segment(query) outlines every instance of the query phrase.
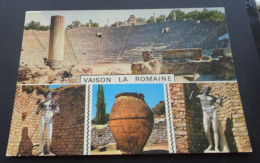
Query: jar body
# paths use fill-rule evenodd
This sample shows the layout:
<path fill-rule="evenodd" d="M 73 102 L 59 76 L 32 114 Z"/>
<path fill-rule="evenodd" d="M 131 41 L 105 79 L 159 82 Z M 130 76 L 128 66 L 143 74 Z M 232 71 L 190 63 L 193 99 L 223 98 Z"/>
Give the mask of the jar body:
<path fill-rule="evenodd" d="M 153 114 L 148 105 L 144 102 L 142 94 L 132 93 L 121 93 L 116 96 L 116 100 L 111 110 L 109 123 L 110 129 L 116 141 L 118 147 L 123 154 L 137 154 L 142 152 L 145 145 L 152 131 L 153 125 Z"/>

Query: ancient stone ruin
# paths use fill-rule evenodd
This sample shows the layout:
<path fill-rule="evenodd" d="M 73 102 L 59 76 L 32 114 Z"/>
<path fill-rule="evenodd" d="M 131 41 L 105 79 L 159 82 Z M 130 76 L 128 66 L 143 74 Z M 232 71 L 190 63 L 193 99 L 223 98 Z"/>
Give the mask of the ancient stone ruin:
<path fill-rule="evenodd" d="M 197 75 L 204 74 L 215 75 L 220 80 L 228 80 L 235 79 L 233 64 L 232 54 L 229 46 L 221 43 L 217 38 L 228 32 L 226 22 L 208 21 L 202 21 L 198 23 L 195 21 L 184 21 L 178 20 L 170 22 L 129 26 L 111 27 L 82 27 L 68 30 L 64 30 L 64 16 L 53 16 L 51 23 L 51 30 L 47 31 L 25 30 L 24 32 L 19 71 L 18 78 L 18 83 L 72 83 L 79 82 L 80 75 L 91 74 L 143 74 L 148 73 L 152 74 L 161 73 L 165 73 L 174 74 L 179 76 L 188 75 Z M 61 77 L 64 72 L 69 72 L 72 65 L 76 66 L 70 71 L 71 75 L 64 81 Z M 159 68 L 153 68 L 153 64 L 158 58 L 161 62 Z M 226 55 L 219 55 L 212 49 L 222 49 Z M 146 71 L 146 62 L 150 65 L 151 69 L 156 69 L 156 71 Z M 160 33 L 165 26 L 170 30 L 166 33 Z M 98 32 L 103 37 L 97 37 Z M 190 80 L 197 80 L 197 78 L 193 78 Z M 189 80 L 188 77 L 184 80 Z M 135 69 L 136 65 L 138 69 Z"/>
<path fill-rule="evenodd" d="M 150 24 L 136 26 L 112 27 L 99 27 L 93 28 L 83 27 L 64 31 L 64 62 L 67 63 L 73 62 L 92 63 L 98 63 L 131 62 L 135 61 L 142 60 L 142 52 L 149 49 L 154 51 L 155 58 L 161 56 L 163 50 L 194 48 L 201 48 L 205 54 L 211 54 L 211 51 L 206 51 L 217 47 L 220 48 L 226 48 L 222 45 L 219 45 L 218 38 L 219 37 L 227 32 L 227 26 L 225 22 L 203 21 L 199 24 L 194 21 L 175 21 L 173 22 Z M 50 39 L 50 31 L 25 30 L 24 33 L 20 65 L 35 66 L 40 66 L 44 65 L 43 58 L 48 58 L 48 50 L 50 45 L 50 41 L 54 43 L 59 42 L 62 48 L 62 42 L 63 30 L 60 30 L 58 35 L 57 30 L 62 28 L 64 17 L 58 16 L 54 16 L 52 21 L 54 26 L 51 26 L 51 35 L 53 35 L 53 39 Z M 167 25 L 171 30 L 167 33 L 167 37 L 161 33 L 161 29 Z M 95 37 L 97 33 L 102 33 L 102 38 Z"/>
<path fill-rule="evenodd" d="M 224 54 L 224 49 L 213 49 L 212 52 L 216 58 L 212 58 L 208 56 L 204 56 L 201 48 L 197 48 L 193 49 L 176 49 L 166 50 L 162 51 L 162 58 L 158 59 L 142 61 L 134 62 L 131 66 L 132 74 L 173 74 L 177 76 L 182 76 L 186 79 L 182 79 L 184 80 L 193 81 L 199 79 L 195 77 L 195 74 L 202 75 L 213 75 L 217 76 L 215 80 L 231 80 L 235 79 L 235 70 L 233 65 L 233 61 L 229 56 Z M 157 62 L 159 64 L 153 64 Z"/>

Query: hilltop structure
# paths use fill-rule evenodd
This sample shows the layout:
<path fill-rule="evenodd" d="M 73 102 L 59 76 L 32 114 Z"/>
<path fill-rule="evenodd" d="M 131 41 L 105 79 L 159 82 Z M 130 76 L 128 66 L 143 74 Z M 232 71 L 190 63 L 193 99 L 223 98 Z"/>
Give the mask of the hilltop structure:
<path fill-rule="evenodd" d="M 130 16 L 127 21 L 126 21 L 119 26 L 130 26 L 139 25 L 143 25 L 146 24 L 138 21 L 137 21 L 136 17 L 134 15 L 130 15 Z"/>

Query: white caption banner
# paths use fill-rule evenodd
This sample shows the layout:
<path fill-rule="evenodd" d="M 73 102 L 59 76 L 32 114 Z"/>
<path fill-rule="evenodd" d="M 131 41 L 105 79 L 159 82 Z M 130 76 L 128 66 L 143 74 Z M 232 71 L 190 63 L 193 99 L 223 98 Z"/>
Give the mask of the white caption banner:
<path fill-rule="evenodd" d="M 81 76 L 81 83 L 88 84 L 121 84 L 140 83 L 167 83 L 174 82 L 174 75 L 172 74 L 160 74 L 156 75 L 99 75 L 91 76 L 93 75 L 85 76 Z"/>

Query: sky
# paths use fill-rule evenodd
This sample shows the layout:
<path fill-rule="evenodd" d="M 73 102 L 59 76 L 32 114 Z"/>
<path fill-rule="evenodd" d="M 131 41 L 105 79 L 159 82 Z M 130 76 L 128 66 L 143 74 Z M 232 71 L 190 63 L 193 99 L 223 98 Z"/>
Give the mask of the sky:
<path fill-rule="evenodd" d="M 49 85 L 50 90 L 51 89 L 55 89 L 59 87 L 66 86 L 68 85 Z"/>
<path fill-rule="evenodd" d="M 151 109 L 155 106 L 161 101 L 165 101 L 164 98 L 164 91 L 163 84 L 106 84 L 102 86 L 104 86 L 104 90 L 106 107 L 106 112 L 110 114 L 110 112 L 115 100 L 115 95 L 119 93 L 127 92 L 131 92 L 140 93 L 144 94 L 144 99 L 147 104 Z M 92 104 L 92 119 L 94 119 L 96 115 L 96 111 L 97 95 L 98 85 L 93 85 Z"/>
<path fill-rule="evenodd" d="M 25 22 L 25 26 L 33 20 L 37 22 L 40 22 L 41 25 L 50 25 L 50 22 L 51 16 L 57 15 L 61 15 L 65 16 L 65 27 L 70 24 L 72 23 L 72 21 L 78 20 L 83 24 L 88 23 L 91 19 L 93 23 L 94 22 L 99 22 L 101 27 L 105 26 L 109 19 L 109 25 L 110 25 L 117 21 L 124 21 L 128 19 L 130 15 L 135 15 L 135 17 L 141 17 L 147 19 L 149 19 L 154 13 L 157 18 L 160 15 L 164 15 L 168 16 L 168 14 L 175 8 L 170 8 L 172 9 L 149 9 L 127 10 L 70 10 L 64 11 L 66 10 L 54 11 L 27 11 L 26 13 Z M 188 12 L 195 10 L 201 11 L 204 9 L 202 8 L 189 8 L 185 9 L 180 9 L 187 13 Z M 206 9 L 213 10 L 218 10 L 224 12 L 224 8 L 208 8 Z"/>

